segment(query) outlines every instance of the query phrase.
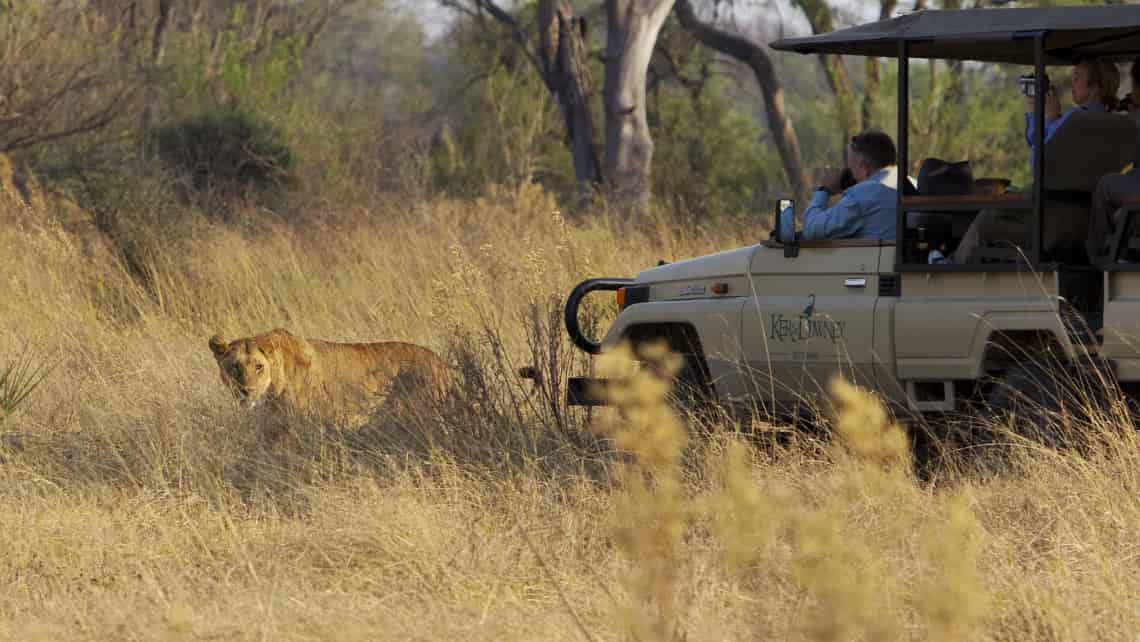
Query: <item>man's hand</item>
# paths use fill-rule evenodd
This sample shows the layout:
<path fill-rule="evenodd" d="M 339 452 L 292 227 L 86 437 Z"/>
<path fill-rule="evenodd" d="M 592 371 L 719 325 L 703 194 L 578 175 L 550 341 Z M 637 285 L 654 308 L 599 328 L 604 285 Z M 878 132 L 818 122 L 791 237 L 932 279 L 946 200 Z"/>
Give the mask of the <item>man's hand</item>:
<path fill-rule="evenodd" d="M 815 175 L 818 177 L 819 185 L 823 187 L 832 193 L 838 193 L 841 189 L 841 181 L 842 169 L 835 169 L 828 166 L 816 171 Z"/>

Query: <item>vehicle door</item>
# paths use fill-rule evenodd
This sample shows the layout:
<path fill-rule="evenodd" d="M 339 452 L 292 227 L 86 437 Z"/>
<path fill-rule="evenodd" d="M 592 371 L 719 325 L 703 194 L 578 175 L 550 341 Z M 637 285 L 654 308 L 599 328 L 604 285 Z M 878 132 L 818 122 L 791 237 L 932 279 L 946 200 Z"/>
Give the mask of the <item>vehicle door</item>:
<path fill-rule="evenodd" d="M 750 263 L 750 287 L 752 294 L 743 313 L 742 346 L 752 393 L 765 400 L 774 400 L 780 409 L 790 409 L 802 402 L 812 403 L 827 392 L 831 378 L 840 373 L 862 385 L 874 387 L 874 358 L 875 308 L 879 293 L 878 270 L 882 242 L 875 240 L 800 241 L 798 252 L 787 252 L 783 245 L 771 241 L 757 248 Z"/>

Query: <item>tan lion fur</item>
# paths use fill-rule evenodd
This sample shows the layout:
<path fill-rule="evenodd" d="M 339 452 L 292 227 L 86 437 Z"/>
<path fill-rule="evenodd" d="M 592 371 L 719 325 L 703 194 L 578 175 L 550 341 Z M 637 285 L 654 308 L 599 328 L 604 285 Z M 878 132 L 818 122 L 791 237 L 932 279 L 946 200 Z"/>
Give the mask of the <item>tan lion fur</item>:
<path fill-rule="evenodd" d="M 343 343 L 304 339 L 279 328 L 263 333 L 227 342 L 219 334 L 210 338 L 209 346 L 218 364 L 222 380 L 244 407 L 265 406 L 275 411 L 320 415 L 338 420 L 356 416 L 378 400 L 391 398 L 394 393 L 416 401 L 438 398 L 445 392 L 450 380 L 450 370 L 439 356 L 425 347 L 403 342 Z"/>

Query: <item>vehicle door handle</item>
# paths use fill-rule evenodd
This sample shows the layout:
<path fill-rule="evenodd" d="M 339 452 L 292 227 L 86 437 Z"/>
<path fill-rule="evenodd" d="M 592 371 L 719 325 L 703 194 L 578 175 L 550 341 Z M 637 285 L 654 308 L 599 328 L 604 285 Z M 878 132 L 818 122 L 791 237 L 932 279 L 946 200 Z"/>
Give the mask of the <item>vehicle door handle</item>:
<path fill-rule="evenodd" d="M 849 278 L 845 280 L 845 287 L 850 288 L 862 288 L 866 287 L 867 278 Z"/>

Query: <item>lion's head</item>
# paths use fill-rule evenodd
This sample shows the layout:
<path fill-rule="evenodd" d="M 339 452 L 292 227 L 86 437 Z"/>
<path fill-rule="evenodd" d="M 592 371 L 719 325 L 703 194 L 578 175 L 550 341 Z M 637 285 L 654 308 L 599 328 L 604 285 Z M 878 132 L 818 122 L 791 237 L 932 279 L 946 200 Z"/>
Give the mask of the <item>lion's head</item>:
<path fill-rule="evenodd" d="M 235 396 L 244 408 L 251 408 L 264 401 L 273 384 L 273 372 L 278 369 L 273 358 L 274 348 L 269 342 L 259 341 L 255 338 L 241 339 L 228 343 L 218 334 L 209 339 L 209 346 L 219 366 L 222 381 Z"/>

